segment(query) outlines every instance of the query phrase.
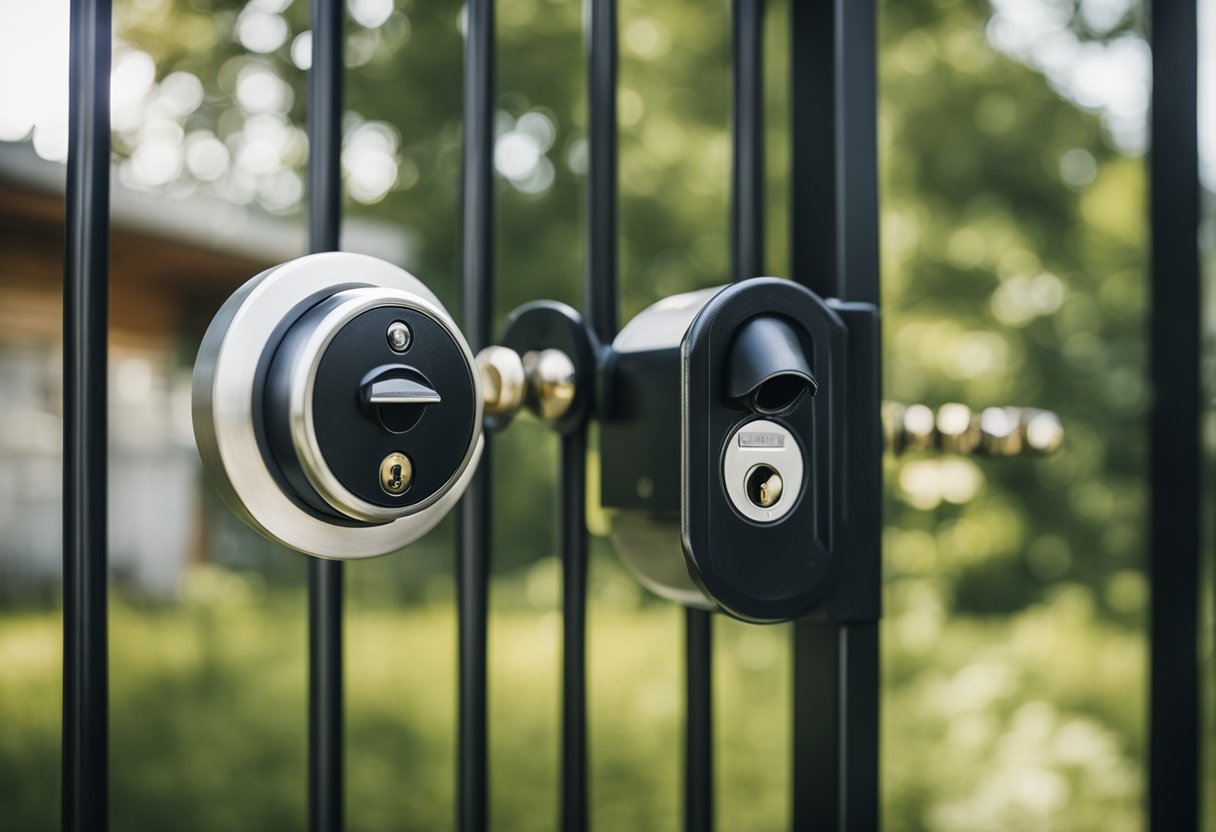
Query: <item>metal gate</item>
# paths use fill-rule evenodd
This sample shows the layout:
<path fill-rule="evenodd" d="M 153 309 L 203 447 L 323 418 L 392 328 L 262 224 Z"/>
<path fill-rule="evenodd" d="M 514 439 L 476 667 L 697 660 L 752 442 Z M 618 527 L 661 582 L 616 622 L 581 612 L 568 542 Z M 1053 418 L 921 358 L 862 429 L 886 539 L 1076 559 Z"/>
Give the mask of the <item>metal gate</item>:
<path fill-rule="evenodd" d="M 1200 529 L 1198 169 L 1197 165 L 1195 0 L 1159 0 L 1151 5 L 1154 48 L 1151 373 L 1156 392 L 1152 423 L 1152 593 L 1151 826 L 1160 829 L 1198 829 L 1200 798 L 1200 716 L 1197 654 Z M 64 392 L 64 574 L 63 829 L 98 830 L 107 826 L 106 362 L 111 14 L 109 0 L 73 0 L 71 16 L 70 126 L 65 267 Z M 791 3 L 792 277 L 826 298 L 879 302 L 875 3 L 818 0 Z M 879 623 L 843 625 L 802 619 L 794 624 L 792 829 L 876 829 L 879 825 Z M 458 818 L 461 831 L 487 829 L 487 573 L 492 554 L 488 438 L 487 453 L 460 507 L 458 543 L 459 661 Z M 562 435 L 558 510 L 563 568 L 563 623 L 560 828 L 579 831 L 588 827 L 586 648 L 587 527 L 585 513 L 586 423 Z M 587 0 L 586 21 L 589 109 L 585 313 L 601 343 L 610 343 L 617 330 L 617 88 L 617 12 L 615 0 Z M 463 327 L 475 349 L 491 343 L 494 32 L 494 0 L 468 0 L 466 33 L 463 188 Z M 314 559 L 309 565 L 309 784 L 311 829 L 336 831 L 343 823 L 342 563 Z M 733 0 L 732 264 L 735 280 L 763 275 L 762 0 Z M 319 253 L 338 249 L 343 68 L 342 2 L 312 0 L 313 34 L 308 106 L 309 160 L 309 249 Z M 710 613 L 686 611 L 685 829 L 710 830 L 714 815 Z"/>

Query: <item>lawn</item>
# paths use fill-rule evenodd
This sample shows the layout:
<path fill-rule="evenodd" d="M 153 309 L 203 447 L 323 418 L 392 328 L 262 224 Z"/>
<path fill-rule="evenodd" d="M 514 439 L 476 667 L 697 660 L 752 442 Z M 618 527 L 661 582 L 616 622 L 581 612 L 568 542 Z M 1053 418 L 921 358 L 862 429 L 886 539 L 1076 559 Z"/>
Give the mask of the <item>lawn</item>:
<path fill-rule="evenodd" d="M 1084 588 L 1063 588 L 1048 602 L 1006 619 L 948 618 L 912 584 L 890 591 L 884 637 L 883 786 L 887 829 L 1057 829 L 1110 832 L 1141 827 L 1144 656 L 1142 634 L 1097 621 Z M 305 827 L 305 602 L 299 590 L 265 590 L 239 574 L 205 566 L 181 604 L 154 606 L 115 599 L 111 610 L 112 810 L 114 828 L 125 830 L 255 830 Z M 439 599 L 417 606 L 349 605 L 346 636 L 348 820 L 350 830 L 452 829 L 453 809 L 456 632 L 451 602 Z M 679 829 L 681 681 L 680 615 L 674 607 L 599 592 L 590 608 L 590 674 L 592 827 L 602 830 Z M 556 827 L 560 622 L 549 592 L 524 591 L 533 603 L 496 603 L 490 628 L 491 776 L 493 826 L 506 831 Z M 719 619 L 716 625 L 718 827 L 724 830 L 785 829 L 789 786 L 788 627 L 754 627 Z M 0 613 L 0 827 L 11 832 L 57 827 L 61 621 L 57 611 Z M 550 569 L 529 582 L 547 586 L 555 570 Z"/>

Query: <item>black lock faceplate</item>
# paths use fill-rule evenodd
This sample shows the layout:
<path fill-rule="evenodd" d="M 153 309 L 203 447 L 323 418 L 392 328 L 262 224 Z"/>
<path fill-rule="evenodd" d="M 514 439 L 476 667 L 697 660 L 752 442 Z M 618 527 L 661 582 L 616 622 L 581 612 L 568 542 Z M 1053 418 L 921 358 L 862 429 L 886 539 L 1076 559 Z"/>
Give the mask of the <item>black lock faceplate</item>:
<path fill-rule="evenodd" d="M 839 495 L 843 482 L 844 443 L 838 427 L 843 424 L 847 380 L 845 327 L 838 316 L 819 297 L 793 282 L 774 279 L 755 279 L 726 288 L 704 306 L 684 338 L 681 361 L 685 394 L 681 412 L 683 445 L 682 534 L 691 574 L 709 596 L 735 617 L 757 622 L 785 620 L 807 614 L 832 591 L 843 565 L 838 538 L 843 528 L 843 501 Z M 788 413 L 771 419 L 789 429 L 797 438 L 803 452 L 804 480 L 798 505 L 777 522 L 761 523 L 746 519 L 734 509 L 723 487 L 723 455 L 728 437 L 741 424 L 758 416 L 730 395 L 728 372 L 731 347 L 745 322 L 762 315 L 775 316 L 797 333 L 819 389 L 814 397 L 805 397 Z"/>
<path fill-rule="evenodd" d="M 335 334 L 319 363 L 311 405 L 318 442 L 327 465 L 346 488 L 366 501 L 383 506 L 409 506 L 421 502 L 437 492 L 456 474 L 473 440 L 475 408 L 473 381 L 462 351 L 443 326 L 423 312 L 403 307 L 379 307 L 358 315 Z M 420 409 L 409 420 L 398 421 L 363 402 L 362 382 L 379 371 L 392 373 L 394 367 L 401 367 L 403 376 L 410 370 L 429 381 L 442 399 L 436 403 L 396 407 Z M 379 462 L 392 452 L 406 453 L 413 463 L 413 482 L 403 494 L 394 497 L 380 488 Z M 393 352 L 385 336 L 391 322 L 402 320 L 413 330 L 412 345 L 404 354 Z M 407 430 L 396 432 L 400 424 L 412 424 Z"/>
<path fill-rule="evenodd" d="M 445 486 L 458 471 L 474 438 L 475 388 L 463 352 L 444 327 L 424 312 L 401 306 L 381 306 L 359 314 L 334 334 L 318 363 L 311 402 L 305 403 L 311 410 L 317 443 L 326 464 L 345 489 L 369 503 L 388 507 L 408 507 L 424 501 Z M 266 436 L 275 461 L 294 492 L 313 510 L 344 523 L 359 523 L 343 517 L 311 488 L 291 440 L 290 396 L 292 359 L 303 351 L 297 345 L 308 337 L 310 319 L 321 316 L 333 304 L 324 301 L 300 319 L 286 334 L 269 367 L 265 391 Z M 366 386 L 369 380 L 397 376 L 426 380 L 440 395 L 441 401 L 423 405 L 393 406 L 413 412 L 388 413 L 365 402 Z M 406 492 L 392 496 L 380 486 L 379 463 L 394 451 L 406 454 L 412 462 L 413 479 Z M 385 332 L 394 321 L 405 321 L 412 331 L 412 344 L 403 354 L 389 347 Z"/>

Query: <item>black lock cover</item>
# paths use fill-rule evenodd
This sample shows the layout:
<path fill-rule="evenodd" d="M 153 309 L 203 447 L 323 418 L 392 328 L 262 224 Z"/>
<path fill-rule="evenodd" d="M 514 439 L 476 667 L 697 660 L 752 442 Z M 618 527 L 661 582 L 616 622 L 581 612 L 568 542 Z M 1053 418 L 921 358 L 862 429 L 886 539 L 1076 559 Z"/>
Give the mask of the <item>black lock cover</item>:
<path fill-rule="evenodd" d="M 785 620 L 807 614 L 832 591 L 842 567 L 843 500 L 836 496 L 843 483 L 844 442 L 838 433 L 843 422 L 847 380 L 845 326 L 832 309 L 809 290 L 788 280 L 754 279 L 724 289 L 705 305 L 688 330 L 680 352 L 685 397 L 682 406 L 683 485 L 682 538 L 692 577 L 722 608 L 738 618 L 760 622 Z M 726 442 L 738 426 L 759 416 L 766 417 L 792 431 L 803 451 L 804 482 L 795 508 L 774 522 L 756 522 L 735 511 L 723 484 L 723 462 Z M 739 362 L 734 351 L 741 332 L 754 339 L 766 329 L 781 335 L 772 352 L 794 354 L 792 376 L 818 388 L 813 395 L 798 395 L 790 408 L 776 417 L 738 389 Z M 759 319 L 763 326 L 748 326 Z"/>
<path fill-rule="evenodd" d="M 443 326 L 423 312 L 399 307 L 381 307 L 361 314 L 336 333 L 319 364 L 312 404 L 317 436 L 324 458 L 343 485 L 366 501 L 385 506 L 413 505 L 436 493 L 456 473 L 473 439 L 475 407 L 473 382 L 461 350 Z M 389 408 L 368 408 L 362 400 L 360 382 L 371 373 L 384 366 L 402 366 L 428 380 L 442 399 L 434 404 L 396 406 L 400 409 L 421 409 L 400 423 L 413 425 L 398 434 Z M 411 458 L 415 473 L 409 489 L 399 497 L 387 494 L 379 484 L 379 463 L 385 456 L 398 450 Z M 392 351 L 384 335 L 389 325 L 398 319 L 407 323 L 413 332 L 413 343 L 403 356 Z"/>

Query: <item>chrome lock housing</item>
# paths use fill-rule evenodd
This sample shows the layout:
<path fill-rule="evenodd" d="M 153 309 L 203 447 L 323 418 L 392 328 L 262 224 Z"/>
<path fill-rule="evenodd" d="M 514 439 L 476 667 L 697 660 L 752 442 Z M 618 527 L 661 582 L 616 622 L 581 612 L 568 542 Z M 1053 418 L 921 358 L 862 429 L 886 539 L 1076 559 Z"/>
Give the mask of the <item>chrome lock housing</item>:
<path fill-rule="evenodd" d="M 194 372 L 193 413 L 196 439 L 205 468 L 228 506 L 262 535 L 302 552 L 324 558 L 353 559 L 382 555 L 410 544 L 431 529 L 456 503 L 474 472 L 483 446 L 481 378 L 466 340 L 435 295 L 405 270 L 374 258 L 346 252 L 310 255 L 269 269 L 248 282 L 223 305 L 204 337 Z"/>

